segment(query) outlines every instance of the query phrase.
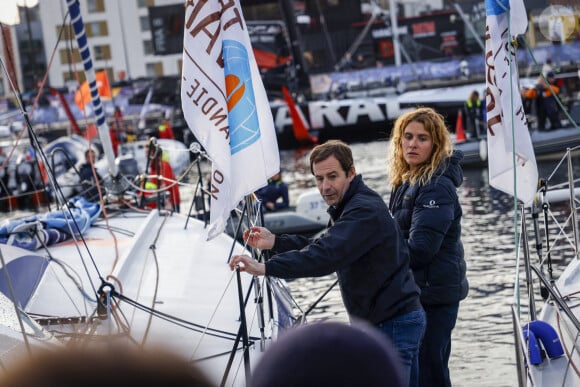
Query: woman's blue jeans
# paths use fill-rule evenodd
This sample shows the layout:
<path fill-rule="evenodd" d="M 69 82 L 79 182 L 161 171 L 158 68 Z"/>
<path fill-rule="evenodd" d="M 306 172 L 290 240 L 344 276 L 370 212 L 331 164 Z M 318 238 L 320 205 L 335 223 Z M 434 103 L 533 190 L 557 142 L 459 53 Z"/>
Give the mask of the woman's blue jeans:
<path fill-rule="evenodd" d="M 379 329 L 387 335 L 399 352 L 402 362 L 405 380 L 409 380 L 409 386 L 414 387 L 419 386 L 419 352 L 426 326 L 426 317 L 423 309 L 419 309 L 393 318 L 389 320 L 384 321 L 378 325 Z"/>

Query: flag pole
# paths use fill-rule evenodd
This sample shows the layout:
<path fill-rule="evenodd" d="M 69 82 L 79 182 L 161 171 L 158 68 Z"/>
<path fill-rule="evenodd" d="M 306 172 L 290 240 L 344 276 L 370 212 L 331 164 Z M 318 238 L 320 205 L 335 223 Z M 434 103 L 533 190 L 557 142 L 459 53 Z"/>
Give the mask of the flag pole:
<path fill-rule="evenodd" d="M 118 173 L 115 161 L 115 156 L 109 132 L 109 128 L 106 121 L 102 104 L 98 91 L 95 73 L 82 17 L 80 13 L 80 8 L 78 0 L 67 0 L 67 4 L 71 18 L 71 22 L 76 36 L 79 52 L 82 60 L 86 78 L 89 85 L 92 99 L 92 103 L 99 135 L 107 161 L 110 176 L 116 178 Z"/>

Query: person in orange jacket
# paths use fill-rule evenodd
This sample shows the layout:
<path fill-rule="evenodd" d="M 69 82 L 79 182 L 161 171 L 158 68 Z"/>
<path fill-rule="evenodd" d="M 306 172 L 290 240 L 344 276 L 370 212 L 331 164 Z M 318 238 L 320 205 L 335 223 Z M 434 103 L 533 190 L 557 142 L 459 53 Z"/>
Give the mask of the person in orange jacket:
<path fill-rule="evenodd" d="M 149 168 L 149 174 L 154 177 L 149 178 L 145 184 L 145 188 L 149 190 L 155 190 L 164 188 L 168 190 L 169 194 L 169 202 L 171 209 L 175 212 L 180 212 L 180 193 L 176 178 L 170 163 L 164 158 L 162 149 L 153 144 L 151 149 L 149 144 L 145 148 L 147 153 Z M 155 202 L 149 204 L 149 207 L 154 208 L 156 207 Z M 162 179 L 158 178 L 159 175 Z"/>
<path fill-rule="evenodd" d="M 561 89 L 556 85 L 554 72 L 547 72 L 546 80 L 541 76 L 534 88 L 527 89 L 524 93 L 524 98 L 535 101 L 535 106 L 538 123 L 537 130 L 546 130 L 546 121 L 549 120 L 550 125 L 549 129 L 554 129 L 562 127 L 559 115 L 559 107 L 556 99 Z"/>

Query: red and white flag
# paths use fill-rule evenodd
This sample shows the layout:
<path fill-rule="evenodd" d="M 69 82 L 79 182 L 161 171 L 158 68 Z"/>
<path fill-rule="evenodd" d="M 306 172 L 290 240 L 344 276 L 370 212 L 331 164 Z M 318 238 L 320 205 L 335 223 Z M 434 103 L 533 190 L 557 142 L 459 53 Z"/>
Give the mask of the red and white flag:
<path fill-rule="evenodd" d="M 525 204 L 531 204 L 537 190 L 538 174 L 535 157 L 520 94 L 515 48 L 510 44 L 517 35 L 525 33 L 528 23 L 523 0 L 485 0 L 487 17 L 486 24 L 485 44 L 486 80 L 487 90 L 486 94 L 487 128 L 490 185 L 517 198 Z"/>
<path fill-rule="evenodd" d="M 279 153 L 273 119 L 268 100 L 253 53 L 248 32 L 239 0 L 224 2 L 217 0 L 202 2 L 185 1 L 184 47 L 181 94 L 184 116 L 191 130 L 208 154 L 212 161 L 210 220 L 208 240 L 224 231 L 229 214 L 245 196 L 266 185 L 268 179 L 280 170 Z"/>

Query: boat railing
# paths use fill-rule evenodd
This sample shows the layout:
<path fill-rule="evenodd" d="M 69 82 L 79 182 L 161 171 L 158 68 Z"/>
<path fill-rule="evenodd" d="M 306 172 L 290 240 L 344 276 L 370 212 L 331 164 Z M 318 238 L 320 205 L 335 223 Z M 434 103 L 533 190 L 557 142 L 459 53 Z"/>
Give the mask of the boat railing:
<path fill-rule="evenodd" d="M 569 295 L 563 294 L 558 287 L 558 282 L 552 268 L 552 254 L 556 252 L 560 255 L 578 259 L 578 225 L 577 221 L 578 201 L 576 197 L 580 191 L 575 188 L 575 182 L 573 170 L 573 159 L 574 149 L 569 148 L 563 157 L 546 180 L 542 180 L 535 200 L 531 209 L 535 246 L 539 259 L 539 264 L 533 264 L 529 248 L 529 242 L 525 207 L 521 206 L 521 213 L 523 262 L 525 273 L 525 287 L 527 294 L 527 303 L 529 319 L 529 323 L 522 327 L 520 320 L 520 310 L 521 306 L 519 294 L 519 264 L 517 264 L 516 283 L 516 295 L 513 307 L 515 329 L 518 329 L 516 338 L 523 342 L 519 347 L 525 353 L 516 355 L 525 357 L 528 365 L 528 347 L 533 345 L 527 341 L 532 339 L 525 336 L 532 334 L 527 331 L 529 324 L 538 320 L 536 294 L 541 295 L 544 303 L 554 303 L 576 331 L 580 333 L 580 322 L 568 304 Z M 565 176 L 565 182 L 552 184 L 557 177 L 561 178 Z M 543 211 L 544 230 L 539 225 L 540 215 Z M 562 168 L 566 168 L 565 174 L 556 172 Z M 548 189 L 549 185 L 556 188 L 554 193 Z M 539 288 L 533 285 L 538 280 Z M 568 207 L 563 203 L 569 202 Z M 554 230 L 554 224 L 558 229 Z"/>
<path fill-rule="evenodd" d="M 535 265 L 531 264 L 529 266 L 541 283 L 543 287 L 547 292 L 550 299 L 558 305 L 561 310 L 568 318 L 572 323 L 577 331 L 580 332 L 580 321 L 576 317 L 570 308 L 565 301 L 565 297 L 561 295 L 554 283 L 547 278 L 540 268 Z"/>

